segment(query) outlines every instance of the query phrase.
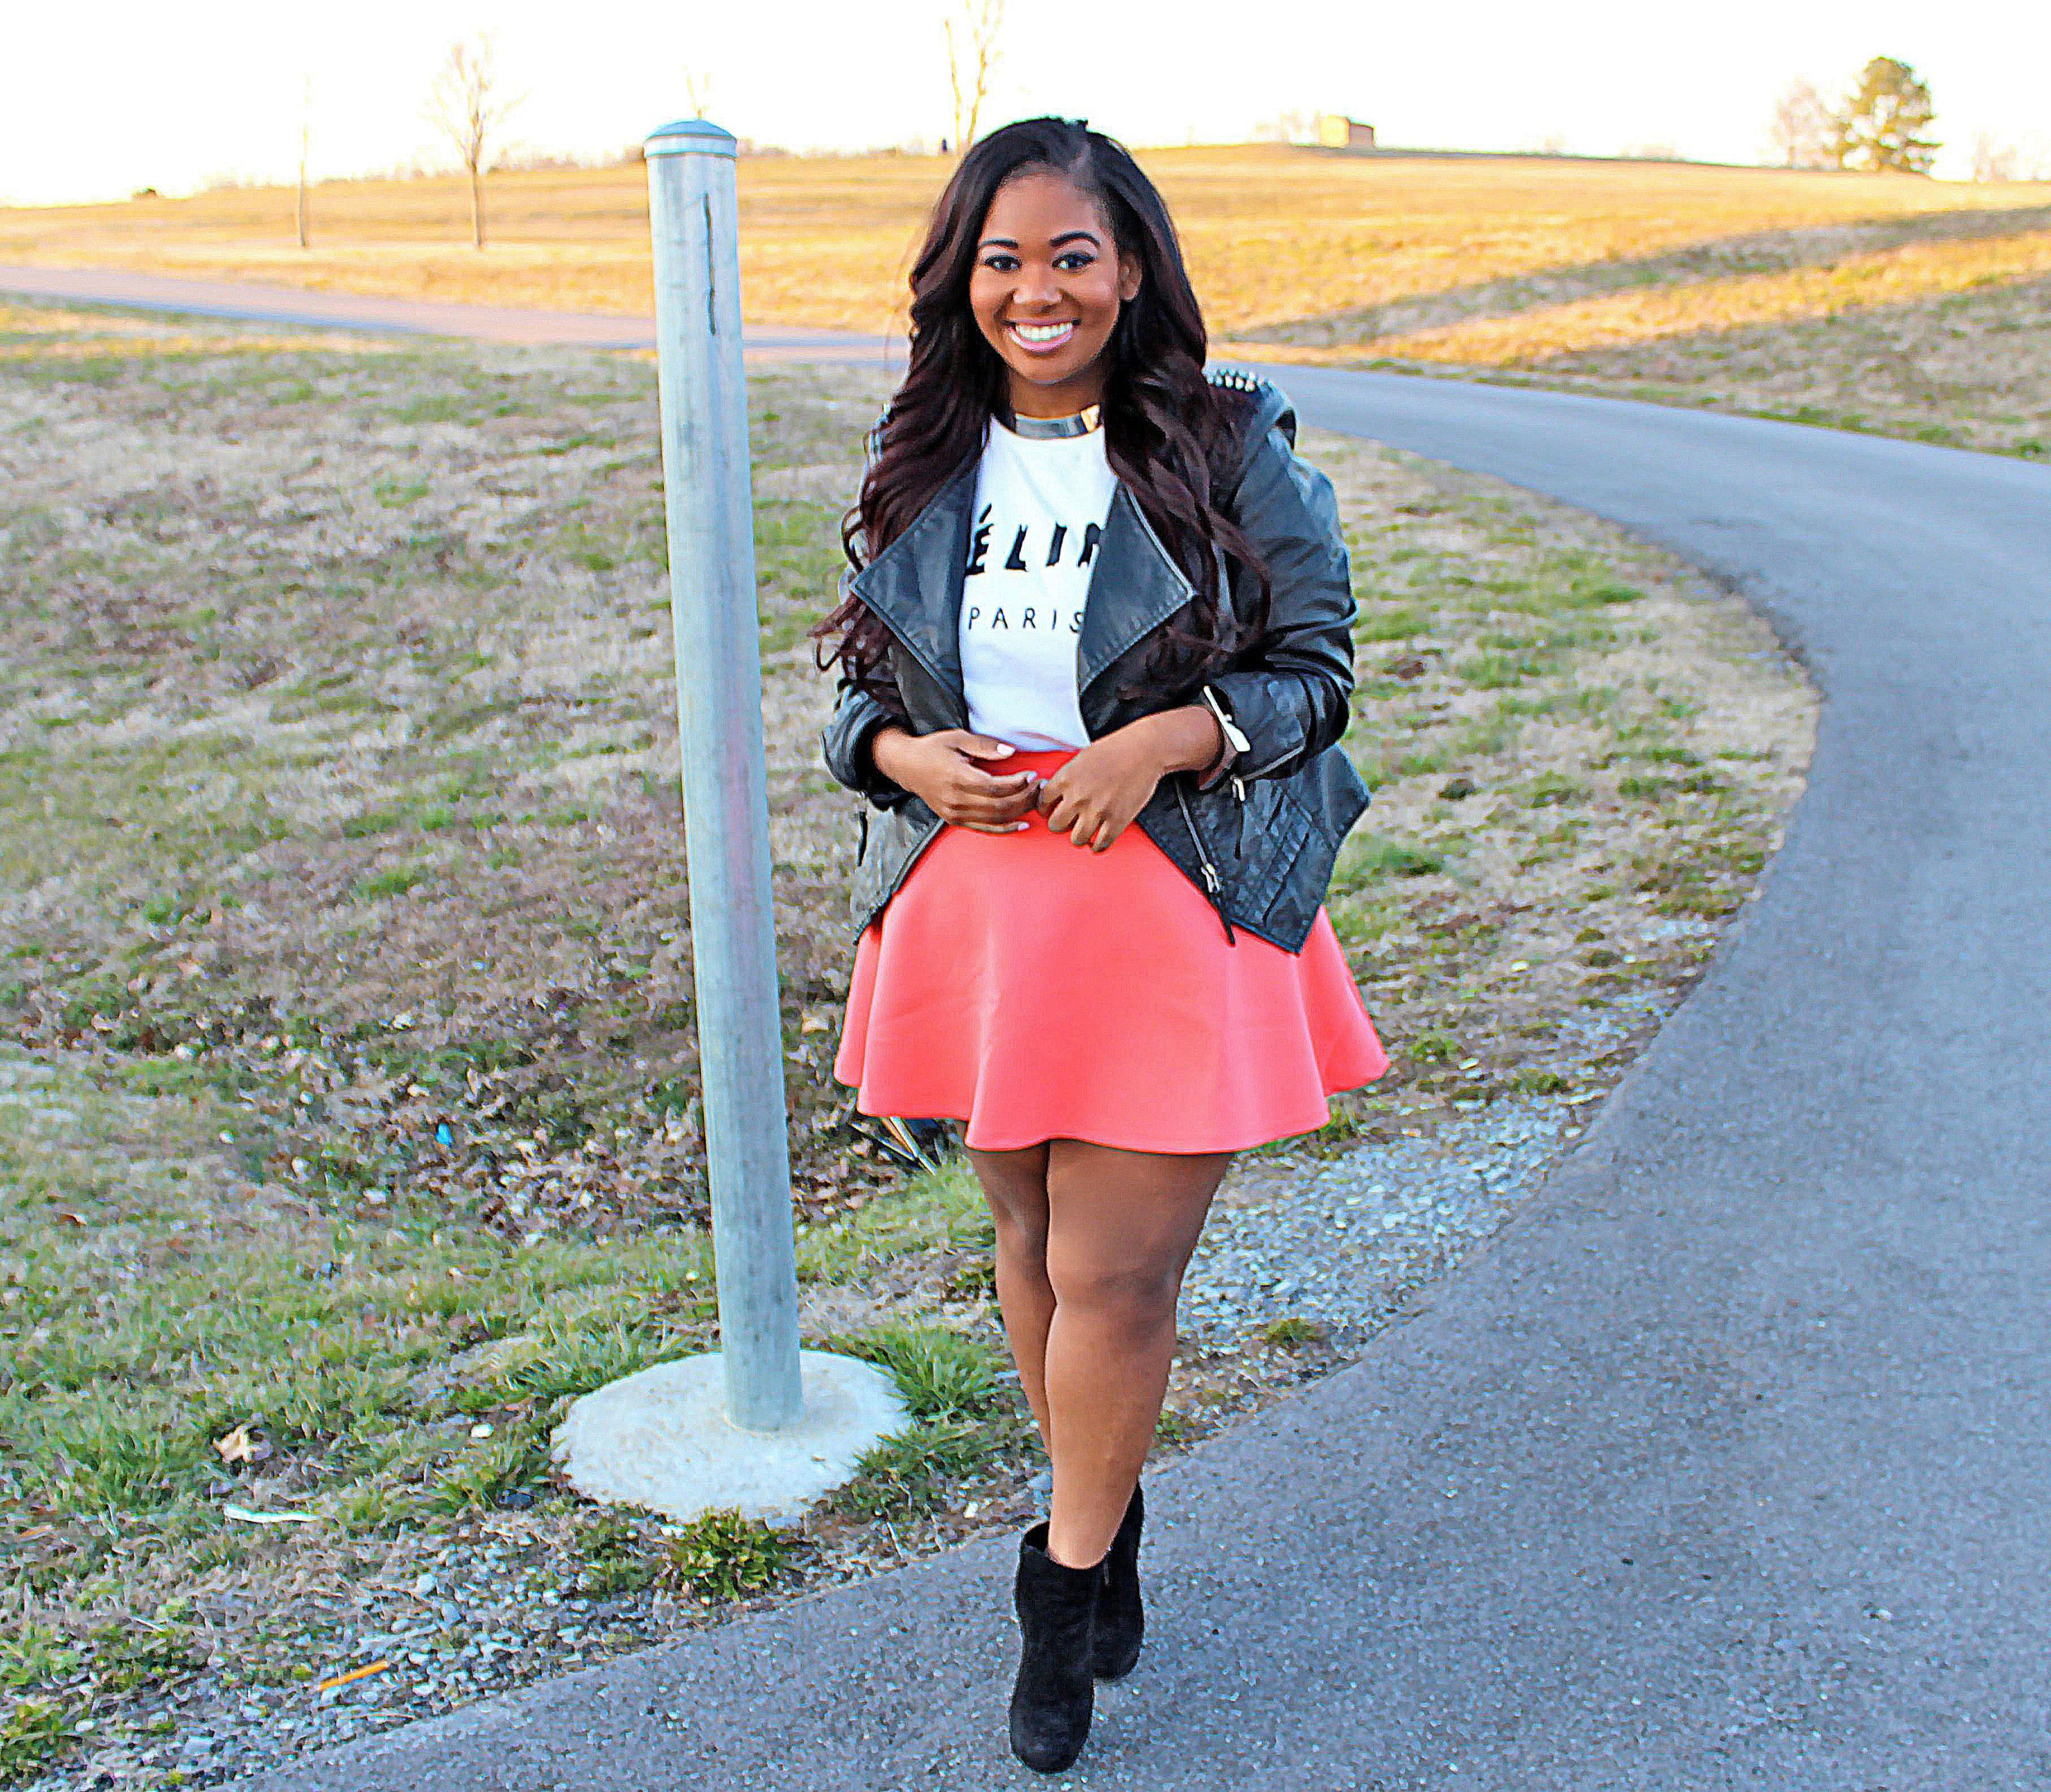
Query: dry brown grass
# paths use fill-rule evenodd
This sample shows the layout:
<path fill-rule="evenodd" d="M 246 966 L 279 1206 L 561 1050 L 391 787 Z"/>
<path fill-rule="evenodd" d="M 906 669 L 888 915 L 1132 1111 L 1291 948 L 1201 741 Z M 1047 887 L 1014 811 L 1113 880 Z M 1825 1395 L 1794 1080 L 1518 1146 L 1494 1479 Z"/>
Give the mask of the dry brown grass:
<path fill-rule="evenodd" d="M 1368 158 L 1275 146 L 1143 151 L 1178 221 L 1208 316 L 1222 337 L 1419 299 L 1447 300 L 1487 283 L 1536 279 L 1663 256 L 1720 254 L 1766 236 L 2044 205 L 2042 189 L 1961 186 L 1906 178 L 1528 158 Z M 634 166 L 502 176 L 492 182 L 493 245 L 481 256 L 470 249 L 459 181 L 330 182 L 315 191 L 314 249 L 296 248 L 288 189 L 244 189 L 119 205 L 0 211 L 0 260 L 53 264 L 95 263 L 402 295 L 643 314 L 649 309 L 644 176 Z M 744 273 L 749 314 L 764 320 L 877 331 L 897 319 L 910 246 L 950 164 L 937 158 L 748 158 L 740 162 Z"/>
<path fill-rule="evenodd" d="M 2030 459 L 2051 455 L 2051 280 L 1976 289 L 1945 297 L 1842 313 L 1797 323 L 1698 331 L 1617 348 L 1559 354 L 1498 373 L 1550 386 L 1869 431 Z"/>
<path fill-rule="evenodd" d="M 1600 293 L 1510 313 L 1375 337 L 1360 345 L 1364 353 L 1471 366 L 1524 366 L 1556 356 L 1625 347 L 1704 331 L 1799 323 L 2037 279 L 2051 274 L 2051 228 L 2008 236 L 1916 242 L 1869 254 L 1852 254 L 1826 264 L 1641 287 L 1634 291 Z M 2014 215 L 2018 222 L 2044 216 L 2033 211 Z"/>

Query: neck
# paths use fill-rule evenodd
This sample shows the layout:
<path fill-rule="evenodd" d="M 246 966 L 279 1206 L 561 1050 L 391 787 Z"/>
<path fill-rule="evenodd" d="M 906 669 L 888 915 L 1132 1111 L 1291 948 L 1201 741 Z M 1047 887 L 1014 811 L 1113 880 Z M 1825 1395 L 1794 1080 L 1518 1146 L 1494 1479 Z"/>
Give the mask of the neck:
<path fill-rule="evenodd" d="M 1014 417 L 1050 420 L 1074 416 L 1103 402 L 1104 380 L 1094 369 L 1087 369 L 1070 379 L 1054 385 L 1036 385 L 1014 377 L 1010 379 L 1009 397 Z"/>

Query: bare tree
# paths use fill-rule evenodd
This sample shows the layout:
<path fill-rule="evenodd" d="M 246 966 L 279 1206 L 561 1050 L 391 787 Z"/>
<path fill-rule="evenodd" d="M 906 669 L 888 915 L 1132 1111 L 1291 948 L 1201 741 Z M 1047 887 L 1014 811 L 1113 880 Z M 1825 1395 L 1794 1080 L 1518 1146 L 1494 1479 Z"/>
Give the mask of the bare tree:
<path fill-rule="evenodd" d="M 959 0 L 956 10 L 943 21 L 953 105 L 954 145 L 957 154 L 965 152 L 975 139 L 979 121 L 999 57 L 998 41 L 1003 21 L 1006 0 Z"/>
<path fill-rule="evenodd" d="M 431 91 L 428 116 L 451 142 L 469 177 L 474 246 L 481 251 L 486 241 L 483 181 L 492 164 L 498 130 L 521 101 L 499 96 L 494 67 L 493 41 L 490 33 L 480 33 L 472 40 L 452 45 L 447 58 Z"/>
<path fill-rule="evenodd" d="M 1769 128 L 1774 155 L 1787 168 L 1814 170 L 1838 167 L 1838 122 L 1813 82 L 1798 79 L 1783 92 L 1775 108 Z"/>
<path fill-rule="evenodd" d="M 310 246 L 310 226 L 308 182 L 311 120 L 312 85 L 311 75 L 306 77 L 303 100 L 295 213 L 299 246 L 304 251 Z"/>
<path fill-rule="evenodd" d="M 2013 182 L 2020 177 L 2022 158 L 2017 149 L 1989 134 L 1983 131 L 1976 138 L 1973 150 L 1972 177 L 1975 183 Z"/>

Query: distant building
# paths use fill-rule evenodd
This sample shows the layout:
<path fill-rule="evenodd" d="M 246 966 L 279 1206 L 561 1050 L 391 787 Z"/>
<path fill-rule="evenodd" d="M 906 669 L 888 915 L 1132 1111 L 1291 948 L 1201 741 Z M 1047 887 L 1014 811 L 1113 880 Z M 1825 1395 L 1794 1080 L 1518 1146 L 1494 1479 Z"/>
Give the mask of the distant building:
<path fill-rule="evenodd" d="M 1326 114 L 1320 116 L 1318 122 L 1318 143 L 1322 146 L 1342 149 L 1372 150 L 1377 146 L 1374 127 L 1341 115 Z"/>

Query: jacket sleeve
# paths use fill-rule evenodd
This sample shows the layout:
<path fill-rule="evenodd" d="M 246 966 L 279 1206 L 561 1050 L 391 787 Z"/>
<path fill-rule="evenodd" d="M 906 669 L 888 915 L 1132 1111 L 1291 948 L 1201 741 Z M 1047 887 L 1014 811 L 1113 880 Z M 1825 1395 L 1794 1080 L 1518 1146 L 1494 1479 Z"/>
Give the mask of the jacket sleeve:
<path fill-rule="evenodd" d="M 883 703 L 873 695 L 857 689 L 843 676 L 839 685 L 837 705 L 821 739 L 826 765 L 837 781 L 883 806 L 893 806 L 910 794 L 875 770 L 869 747 L 877 728 L 896 720 Z"/>
<path fill-rule="evenodd" d="M 1250 457 L 1233 506 L 1236 521 L 1267 565 L 1272 587 L 1267 631 L 1237 666 L 1211 680 L 1211 685 L 1249 744 L 1225 774 L 1242 779 L 1289 775 L 1340 739 L 1347 726 L 1354 679 L 1352 625 L 1357 612 L 1348 553 L 1330 481 L 1296 455 L 1281 428 L 1270 429 Z"/>

